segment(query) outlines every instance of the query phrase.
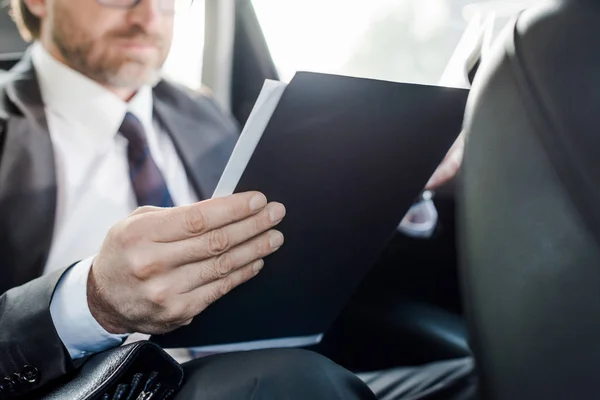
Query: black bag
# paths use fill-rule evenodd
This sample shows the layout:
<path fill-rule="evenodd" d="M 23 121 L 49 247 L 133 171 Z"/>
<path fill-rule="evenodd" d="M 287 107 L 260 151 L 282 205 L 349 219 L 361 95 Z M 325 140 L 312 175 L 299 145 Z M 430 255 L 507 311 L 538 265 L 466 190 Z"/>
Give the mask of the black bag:
<path fill-rule="evenodd" d="M 27 398 L 36 398 L 42 400 L 160 400 L 167 399 L 179 389 L 183 379 L 183 370 L 179 364 L 156 344 L 146 341 L 142 341 L 112 349 L 92 356 L 73 374 L 66 376 L 54 385 L 44 389 L 39 395 L 31 394 Z"/>

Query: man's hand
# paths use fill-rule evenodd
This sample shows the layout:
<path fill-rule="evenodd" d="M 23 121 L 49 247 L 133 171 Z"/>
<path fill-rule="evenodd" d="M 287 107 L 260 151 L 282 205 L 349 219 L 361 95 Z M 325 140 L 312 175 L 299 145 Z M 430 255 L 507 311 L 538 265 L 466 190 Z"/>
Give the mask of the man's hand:
<path fill-rule="evenodd" d="M 464 148 L 465 144 L 464 133 L 461 133 L 457 138 L 457 139 L 450 149 L 442 162 L 430 179 L 426 186 L 426 189 L 431 190 L 435 189 L 446 183 L 456 176 L 462 164 Z"/>
<path fill-rule="evenodd" d="M 99 253 L 95 258 L 88 280 L 88 301 L 91 313 L 107 331 L 114 334 L 138 332 L 149 334 L 166 333 L 191 322 L 194 317 L 234 288 L 257 275 L 263 265 L 262 258 L 276 251 L 283 243 L 283 234 L 271 229 L 285 217 L 285 208 L 279 203 L 268 203 L 264 195 L 254 191 L 206 201 L 187 206 L 166 209 L 142 207 L 110 230 Z"/>

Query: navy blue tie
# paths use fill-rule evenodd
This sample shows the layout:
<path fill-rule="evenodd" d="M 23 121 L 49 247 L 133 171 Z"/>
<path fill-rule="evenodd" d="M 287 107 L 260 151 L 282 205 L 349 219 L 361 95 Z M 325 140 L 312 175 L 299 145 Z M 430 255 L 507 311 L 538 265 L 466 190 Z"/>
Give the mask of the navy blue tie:
<path fill-rule="evenodd" d="M 161 172 L 151 156 L 143 126 L 139 119 L 128 111 L 119 130 L 119 132 L 129 141 L 127 150 L 131 183 L 139 206 L 173 207 L 174 204 L 163 176 Z"/>

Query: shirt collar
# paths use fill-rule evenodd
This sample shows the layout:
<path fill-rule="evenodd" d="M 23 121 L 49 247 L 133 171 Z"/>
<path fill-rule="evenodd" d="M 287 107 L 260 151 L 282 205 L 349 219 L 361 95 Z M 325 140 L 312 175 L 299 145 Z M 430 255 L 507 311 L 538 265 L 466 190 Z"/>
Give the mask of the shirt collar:
<path fill-rule="evenodd" d="M 45 50 L 41 43 L 37 42 L 32 47 L 32 60 L 37 76 L 43 100 L 46 107 L 63 118 L 77 122 L 85 126 L 87 131 L 94 136 L 112 138 L 116 135 L 125 115 L 128 110 L 138 118 L 147 130 L 152 126 L 153 105 L 152 90 L 150 86 L 143 86 L 129 102 L 125 102 L 113 93 L 91 79 L 61 63 Z"/>
<path fill-rule="evenodd" d="M 139 89 L 135 96 L 131 99 L 127 105 L 127 110 L 136 116 L 141 122 L 147 132 L 152 132 L 153 114 L 153 97 L 152 88 L 148 84 Z"/>

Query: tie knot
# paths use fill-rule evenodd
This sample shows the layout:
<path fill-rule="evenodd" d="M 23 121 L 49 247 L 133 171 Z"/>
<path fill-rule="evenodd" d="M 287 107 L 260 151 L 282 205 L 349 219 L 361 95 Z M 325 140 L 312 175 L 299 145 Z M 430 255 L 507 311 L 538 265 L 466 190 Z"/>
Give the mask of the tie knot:
<path fill-rule="evenodd" d="M 127 150 L 129 165 L 129 173 L 135 195 L 139 205 L 152 205 L 162 207 L 173 207 L 174 204 L 163 175 L 151 156 L 143 126 L 140 120 L 131 113 L 127 112 L 119 131 L 129 142 Z"/>
<path fill-rule="evenodd" d="M 133 113 L 127 112 L 119 129 L 119 131 L 129 142 L 129 146 L 137 150 L 142 150 L 146 147 L 147 143 L 144 128 L 141 122 Z"/>
<path fill-rule="evenodd" d="M 144 128 L 141 122 L 134 114 L 127 112 L 121 125 L 119 131 L 128 141 L 128 155 L 130 160 L 138 164 L 142 163 L 149 155 L 149 150 L 145 133 Z"/>

